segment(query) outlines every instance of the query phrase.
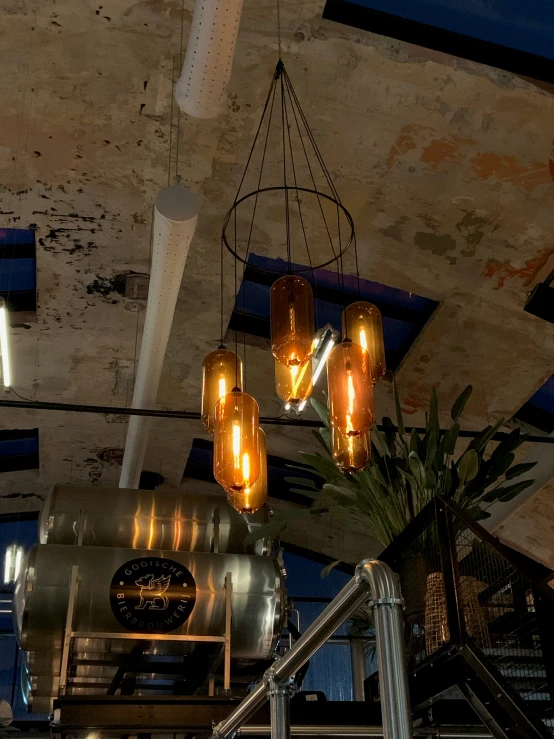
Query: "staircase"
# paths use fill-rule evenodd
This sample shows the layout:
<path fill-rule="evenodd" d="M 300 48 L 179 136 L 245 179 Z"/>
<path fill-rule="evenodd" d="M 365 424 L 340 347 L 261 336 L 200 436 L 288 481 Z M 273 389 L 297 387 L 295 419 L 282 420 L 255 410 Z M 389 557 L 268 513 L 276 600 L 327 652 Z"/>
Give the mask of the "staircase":
<path fill-rule="evenodd" d="M 495 737 L 551 737 L 554 733 L 554 592 L 548 584 L 550 571 L 499 542 L 452 502 L 437 498 L 424 509 L 403 533 L 380 557 L 399 574 L 405 601 L 405 637 L 411 681 L 412 704 L 416 720 L 433 722 L 438 714 L 444 721 L 444 712 L 439 709 L 441 702 L 464 702 L 471 716 L 476 715 Z"/>

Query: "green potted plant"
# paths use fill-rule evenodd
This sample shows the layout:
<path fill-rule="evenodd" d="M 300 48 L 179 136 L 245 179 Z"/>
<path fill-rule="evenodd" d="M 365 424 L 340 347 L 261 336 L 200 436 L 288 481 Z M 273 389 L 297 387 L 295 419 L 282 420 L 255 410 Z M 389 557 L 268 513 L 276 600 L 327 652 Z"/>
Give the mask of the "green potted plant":
<path fill-rule="evenodd" d="M 324 426 L 315 433 L 326 454 L 299 453 L 300 460 L 325 481 L 320 488 L 305 478 L 286 478 L 296 486 L 294 490 L 312 498 L 313 502 L 308 508 L 277 512 L 267 526 L 253 536 L 277 535 L 283 531 L 291 519 L 326 512 L 344 522 L 356 520 L 362 523 L 386 548 L 436 495 L 451 499 L 477 520 L 489 517 L 486 508 L 495 501 L 507 502 L 532 484 L 532 480 L 512 481 L 532 468 L 535 463 L 514 464 L 516 451 L 526 439 L 519 429 L 512 430 L 488 456 L 487 446 L 503 423 L 504 419 L 483 429 L 460 454 L 455 452 L 460 433 L 459 419 L 472 392 L 472 386 L 467 386 L 451 408 L 452 423 L 448 429 L 440 429 L 437 393 L 432 389 L 424 434 L 406 432 L 397 389 L 395 385 L 396 425 L 387 417 L 382 419 L 382 431 L 375 426 L 371 429 L 372 455 L 367 468 L 355 473 L 343 473 L 332 461 L 330 449 L 329 410 L 321 403 L 312 399 L 312 404 L 323 422 Z M 423 566 L 421 556 L 416 550 L 404 565 L 413 568 L 407 580 L 430 578 L 429 565 Z M 407 613 L 421 611 L 422 603 L 407 604 Z M 426 585 L 413 591 L 425 594 L 430 580 Z"/>

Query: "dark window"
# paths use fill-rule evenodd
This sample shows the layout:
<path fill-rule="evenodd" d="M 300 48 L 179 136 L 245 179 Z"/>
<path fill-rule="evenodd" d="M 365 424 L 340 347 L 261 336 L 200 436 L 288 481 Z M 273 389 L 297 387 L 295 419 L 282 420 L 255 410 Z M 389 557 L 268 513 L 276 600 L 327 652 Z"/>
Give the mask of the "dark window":
<path fill-rule="evenodd" d="M 543 0 L 528 0 L 517 2 L 513 0 L 475 0 L 470 3 L 459 0 L 354 0 L 326 0 L 323 17 L 340 23 L 489 65 L 540 80 L 554 81 L 554 48 L 552 44 L 554 29 L 554 7 Z"/>
<path fill-rule="evenodd" d="M 554 432 L 554 374 L 538 390 L 514 415 L 515 419 L 534 427 L 548 434 Z"/>
<path fill-rule="evenodd" d="M 30 229 L 8 229 L 0 229 L 0 294 L 6 301 L 10 313 L 18 313 L 35 314 L 37 306 L 36 287 L 36 258 L 35 231 Z"/>
<path fill-rule="evenodd" d="M 286 477 L 306 478 L 314 481 L 319 488 L 323 483 L 320 477 L 310 472 L 307 467 L 305 473 L 303 469 L 291 469 L 286 465 L 305 466 L 298 462 L 269 454 L 267 458 L 268 470 L 268 496 L 274 498 L 308 506 L 313 500 L 309 497 L 290 489 L 296 486 L 285 481 Z M 213 442 L 195 437 L 184 471 L 184 477 L 215 483 L 215 479 L 213 475 Z"/>
<path fill-rule="evenodd" d="M 39 432 L 37 428 L 31 429 L 0 430 L 0 472 L 8 472 L 33 469 L 39 469 Z"/>
<path fill-rule="evenodd" d="M 360 279 L 358 287 L 357 277 L 348 275 L 340 279 L 335 271 L 324 269 L 302 271 L 302 275 L 311 282 L 314 292 L 316 330 L 330 323 L 339 333 L 341 329 L 341 314 L 343 307 L 358 300 L 366 300 L 376 305 L 382 313 L 386 356 L 388 370 L 392 372 L 396 370 L 438 305 L 436 301 L 371 281 Z M 251 254 L 248 261 L 228 328 L 268 339 L 270 335 L 269 304 L 270 286 L 279 277 L 287 273 L 287 263 L 280 259 L 272 259 Z M 305 265 L 293 265 L 294 270 L 306 270 Z"/>

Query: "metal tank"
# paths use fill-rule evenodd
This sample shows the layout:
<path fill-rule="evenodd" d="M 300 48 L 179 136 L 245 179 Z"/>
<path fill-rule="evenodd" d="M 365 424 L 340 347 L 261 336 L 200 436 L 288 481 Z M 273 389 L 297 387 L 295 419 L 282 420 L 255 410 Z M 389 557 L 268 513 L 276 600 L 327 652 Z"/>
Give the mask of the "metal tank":
<path fill-rule="evenodd" d="M 141 587 L 136 582 L 152 582 L 147 579 L 160 563 L 172 561 L 188 570 L 195 588 L 195 600 L 180 608 L 192 606 L 190 614 L 171 634 L 181 635 L 220 636 L 224 633 L 225 605 L 225 575 L 231 572 L 232 584 L 232 615 L 231 648 L 233 658 L 252 659 L 267 659 L 272 653 L 283 623 L 285 604 L 284 586 L 277 562 L 271 557 L 235 554 L 216 554 L 205 552 L 148 551 L 118 548 L 41 544 L 34 546 L 27 555 L 15 588 L 13 607 L 16 635 L 22 650 L 34 652 L 51 652 L 55 660 L 61 649 L 68 604 L 70 578 L 73 564 L 78 566 L 79 584 L 75 610 L 74 630 L 84 632 L 108 632 L 113 634 L 144 630 L 154 638 L 149 653 L 174 654 L 188 654 L 195 643 L 156 641 L 156 633 L 170 631 L 165 620 L 174 613 L 181 617 L 173 600 L 166 605 L 167 596 L 160 595 L 156 601 L 133 607 Z M 128 602 L 129 628 L 122 626 L 115 616 L 110 603 L 110 589 L 115 610 Z M 130 640 L 109 641 L 124 653 L 130 651 L 137 642 Z M 98 641 L 98 651 L 105 652 L 105 640 L 89 639 L 85 651 L 95 651 L 94 643 Z M 119 583 L 111 584 L 115 573 L 128 572 Z M 132 594 L 120 599 L 118 589 Z M 136 570 L 127 565 L 137 561 Z"/>
<path fill-rule="evenodd" d="M 135 549 L 254 554 L 268 554 L 268 541 L 260 540 L 246 547 L 244 540 L 248 533 L 265 524 L 269 517 L 265 507 L 257 513 L 241 515 L 229 506 L 224 495 L 208 493 L 195 493 L 179 490 L 138 490 L 99 486 L 57 485 L 45 501 L 39 520 L 39 541 L 43 544 L 81 544 L 87 546 L 123 547 Z"/>

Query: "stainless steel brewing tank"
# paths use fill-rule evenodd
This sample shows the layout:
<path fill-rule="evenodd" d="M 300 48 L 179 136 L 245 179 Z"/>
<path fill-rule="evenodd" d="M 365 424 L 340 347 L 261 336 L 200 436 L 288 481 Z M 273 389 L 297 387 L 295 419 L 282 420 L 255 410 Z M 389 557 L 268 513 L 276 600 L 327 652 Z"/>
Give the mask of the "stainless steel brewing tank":
<path fill-rule="evenodd" d="M 229 506 L 224 495 L 207 493 L 194 493 L 178 490 L 138 490 L 99 486 L 56 485 L 44 503 L 39 519 L 39 541 L 43 544 L 82 544 L 88 546 L 126 547 L 136 549 L 268 554 L 267 542 L 260 540 L 246 547 L 243 540 L 249 533 L 267 522 L 268 515 L 266 507 L 252 515 L 241 515 Z"/>
<path fill-rule="evenodd" d="M 21 648 L 27 651 L 57 651 L 61 648 L 68 603 L 70 577 L 73 565 L 78 565 L 79 581 L 74 624 L 74 631 L 122 633 L 140 630 L 140 624 L 151 635 L 159 654 L 189 654 L 191 645 L 183 642 L 155 641 L 155 633 L 222 636 L 224 632 L 225 606 L 225 575 L 231 572 L 232 584 L 232 619 L 231 648 L 233 658 L 264 659 L 271 655 L 283 623 L 285 604 L 284 585 L 277 562 L 274 558 L 251 555 L 153 551 L 116 548 L 39 544 L 31 548 L 24 562 L 15 588 L 13 609 L 15 631 Z M 140 587 L 136 582 L 158 572 L 160 562 L 172 561 L 189 570 L 196 591 L 194 604 L 187 618 L 172 632 L 165 621 L 175 612 L 182 620 L 185 607 L 180 611 L 173 601 L 167 606 L 163 594 L 155 600 L 144 590 L 144 601 L 138 608 Z M 128 609 L 129 628 L 122 626 L 113 613 L 125 605 Z M 114 573 L 129 570 L 130 574 L 117 582 L 110 595 Z M 124 579 L 130 595 L 118 600 L 120 587 Z M 136 642 L 129 640 L 119 642 L 123 651 L 130 650 Z M 127 566 L 132 561 L 140 562 L 136 571 Z"/>

